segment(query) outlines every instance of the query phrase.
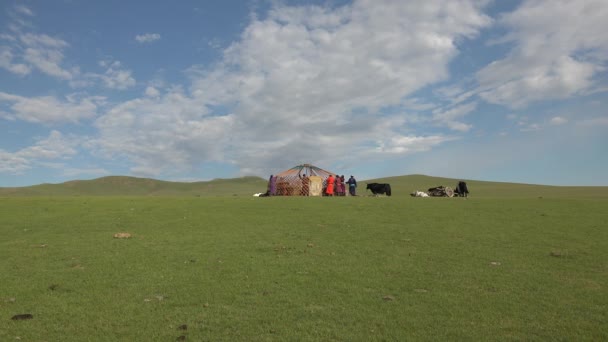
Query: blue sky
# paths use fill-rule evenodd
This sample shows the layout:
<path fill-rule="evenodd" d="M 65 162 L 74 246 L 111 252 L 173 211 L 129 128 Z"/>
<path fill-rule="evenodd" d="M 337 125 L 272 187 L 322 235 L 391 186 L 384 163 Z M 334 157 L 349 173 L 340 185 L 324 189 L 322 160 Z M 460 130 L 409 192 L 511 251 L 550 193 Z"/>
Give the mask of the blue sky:
<path fill-rule="evenodd" d="M 410 174 L 423 174 L 466 179 L 560 185 L 608 185 L 608 20 L 608 4 L 605 0 L 569 1 L 543 0 L 525 1 L 406 1 L 384 0 L 340 1 L 78 1 L 2 1 L 0 5 L 0 187 L 53 183 L 113 175 L 126 175 L 178 181 L 192 181 L 255 175 L 265 177 L 304 162 L 361 179 Z"/>

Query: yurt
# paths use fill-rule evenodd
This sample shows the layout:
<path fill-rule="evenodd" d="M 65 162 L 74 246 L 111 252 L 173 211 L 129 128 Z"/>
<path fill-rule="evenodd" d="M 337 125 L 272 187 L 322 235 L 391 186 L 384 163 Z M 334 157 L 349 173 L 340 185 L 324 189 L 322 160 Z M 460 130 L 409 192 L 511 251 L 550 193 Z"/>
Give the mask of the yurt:
<path fill-rule="evenodd" d="M 326 179 L 331 175 L 335 175 L 335 173 L 330 172 L 310 164 L 302 164 L 291 168 L 270 177 L 268 187 L 268 191 L 271 196 L 322 196 Z"/>

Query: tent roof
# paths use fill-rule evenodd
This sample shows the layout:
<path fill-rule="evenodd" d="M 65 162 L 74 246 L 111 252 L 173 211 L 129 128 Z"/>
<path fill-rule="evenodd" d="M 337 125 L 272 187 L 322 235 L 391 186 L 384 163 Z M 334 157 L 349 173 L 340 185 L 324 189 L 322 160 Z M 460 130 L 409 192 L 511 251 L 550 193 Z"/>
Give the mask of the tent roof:
<path fill-rule="evenodd" d="M 325 170 L 310 164 L 301 164 L 279 173 L 275 175 L 279 177 L 303 176 L 305 175 L 310 176 L 318 176 L 326 178 L 330 175 L 335 175 L 335 173 Z"/>

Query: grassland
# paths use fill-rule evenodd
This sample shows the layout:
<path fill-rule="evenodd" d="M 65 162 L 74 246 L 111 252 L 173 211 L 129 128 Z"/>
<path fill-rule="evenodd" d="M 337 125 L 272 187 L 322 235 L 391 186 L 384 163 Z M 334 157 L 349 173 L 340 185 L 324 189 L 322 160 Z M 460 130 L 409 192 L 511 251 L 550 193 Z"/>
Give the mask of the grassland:
<path fill-rule="evenodd" d="M 393 185 L 394 197 L 302 198 L 255 198 L 250 195 L 265 183 L 242 181 L 223 193 L 184 190 L 180 196 L 155 196 L 141 190 L 127 196 L 52 195 L 0 197 L 0 341 L 150 341 L 173 341 L 181 335 L 188 341 L 285 341 L 590 340 L 608 340 L 608 192 L 606 187 L 553 187 L 468 181 L 471 198 L 411 198 L 407 193 L 438 185 L 455 185 L 455 180 L 409 176 L 381 179 Z M 30 313 L 34 319 L 13 322 L 12 315 Z M 116 232 L 131 232 L 132 239 L 112 239 Z"/>

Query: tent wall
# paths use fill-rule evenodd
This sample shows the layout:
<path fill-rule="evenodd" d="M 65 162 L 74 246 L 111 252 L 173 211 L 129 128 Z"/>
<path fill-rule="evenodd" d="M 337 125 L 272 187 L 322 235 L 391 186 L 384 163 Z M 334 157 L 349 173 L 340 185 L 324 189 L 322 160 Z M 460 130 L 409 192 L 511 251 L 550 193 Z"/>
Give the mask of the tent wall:
<path fill-rule="evenodd" d="M 275 193 L 271 195 L 280 196 L 321 196 L 326 183 L 326 179 L 332 174 L 335 174 L 312 165 L 308 164 L 302 164 L 274 175 L 275 189 Z"/>

